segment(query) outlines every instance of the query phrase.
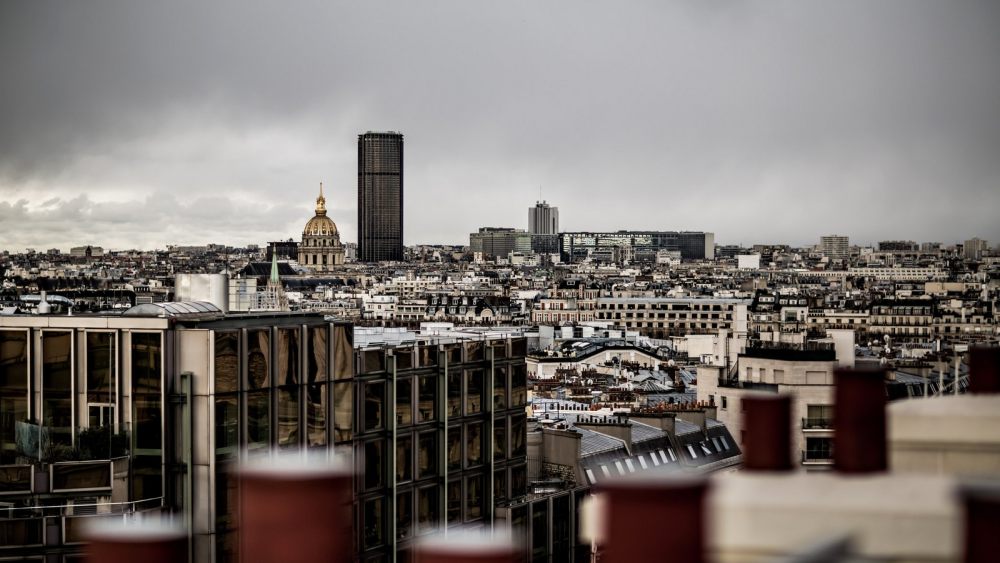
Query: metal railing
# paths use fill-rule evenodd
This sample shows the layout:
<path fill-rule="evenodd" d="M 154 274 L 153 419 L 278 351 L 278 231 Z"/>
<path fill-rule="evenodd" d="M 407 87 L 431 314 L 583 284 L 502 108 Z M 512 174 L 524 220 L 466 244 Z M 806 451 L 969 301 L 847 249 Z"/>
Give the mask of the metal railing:
<path fill-rule="evenodd" d="M 832 464 L 833 460 L 832 452 L 829 450 L 802 450 L 801 455 L 801 459 L 802 463 L 823 464 Z"/>
<path fill-rule="evenodd" d="M 802 429 L 833 429 L 833 423 L 832 419 L 823 417 L 817 418 L 806 417 L 802 419 Z"/>
<path fill-rule="evenodd" d="M 164 496 L 134 501 L 82 503 L 55 505 L 20 507 L 6 507 L 0 508 L 0 519 L 36 518 L 43 517 L 123 515 L 129 515 L 162 508 Z"/>

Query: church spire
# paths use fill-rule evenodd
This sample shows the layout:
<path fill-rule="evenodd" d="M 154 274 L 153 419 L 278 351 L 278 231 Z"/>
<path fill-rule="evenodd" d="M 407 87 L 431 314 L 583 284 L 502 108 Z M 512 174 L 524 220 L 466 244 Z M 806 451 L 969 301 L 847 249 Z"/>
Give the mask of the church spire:
<path fill-rule="evenodd" d="M 316 200 L 316 215 L 325 215 L 326 211 L 325 202 L 326 202 L 325 198 L 323 194 L 323 185 L 321 181 L 320 186 L 320 191 L 319 195 Z"/>

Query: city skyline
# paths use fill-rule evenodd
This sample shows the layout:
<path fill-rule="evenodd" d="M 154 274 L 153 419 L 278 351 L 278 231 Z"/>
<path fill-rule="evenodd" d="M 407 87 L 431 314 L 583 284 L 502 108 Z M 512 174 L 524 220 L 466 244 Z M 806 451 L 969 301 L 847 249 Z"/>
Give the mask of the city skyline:
<path fill-rule="evenodd" d="M 899 238 L 950 243 L 974 237 L 1000 241 L 995 209 L 1000 208 L 1000 120 L 993 103 L 1000 95 L 1000 71 L 994 63 L 1000 7 L 987 3 L 950 6 L 892 1 L 878 6 L 783 4 L 639 6 L 609 14 L 596 6 L 471 7 L 462 5 L 312 6 L 270 12 L 173 4 L 148 10 L 127 5 L 50 7 L 44 3 L 6 3 L 0 10 L 0 57 L 7 72 L 0 103 L 0 222 L 8 249 L 64 247 L 83 242 L 118 248 L 218 242 L 240 245 L 296 236 L 313 203 L 316 182 L 326 182 L 330 213 L 348 242 L 357 240 L 355 135 L 368 130 L 399 130 L 408 136 L 405 242 L 457 244 L 481 225 L 525 227 L 522 209 L 540 196 L 560 207 L 563 231 L 634 229 L 711 231 L 722 244 L 773 242 L 813 245 L 823 233 L 843 232 L 859 243 Z M 359 51 L 354 46 L 370 39 L 383 45 Z"/>

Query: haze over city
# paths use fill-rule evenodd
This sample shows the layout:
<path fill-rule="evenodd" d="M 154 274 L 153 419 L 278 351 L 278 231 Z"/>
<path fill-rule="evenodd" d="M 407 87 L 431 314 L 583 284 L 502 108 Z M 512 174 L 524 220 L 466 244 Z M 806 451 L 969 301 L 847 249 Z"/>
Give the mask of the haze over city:
<path fill-rule="evenodd" d="M 630 3 L 612 10 L 600 3 L 560 2 L 469 3 L 465 2 L 259 5 L 239 3 L 5 2 L 0 8 L 0 124 L 0 224 L 6 249 L 68 247 L 88 243 L 126 249 L 213 242 L 238 245 L 298 236 L 302 216 L 310 212 L 320 181 L 324 182 L 331 215 L 346 242 L 356 240 L 356 135 L 367 130 L 398 130 L 406 135 L 406 243 L 461 243 L 480 225 L 524 227 L 524 208 L 540 197 L 560 206 L 563 230 L 710 230 L 722 244 L 815 244 L 820 235 L 838 231 L 860 244 L 895 238 L 953 243 L 975 236 L 1000 240 L 1000 114 L 995 105 L 1000 96 L 1000 5 L 994 2 L 897 2 Z"/>

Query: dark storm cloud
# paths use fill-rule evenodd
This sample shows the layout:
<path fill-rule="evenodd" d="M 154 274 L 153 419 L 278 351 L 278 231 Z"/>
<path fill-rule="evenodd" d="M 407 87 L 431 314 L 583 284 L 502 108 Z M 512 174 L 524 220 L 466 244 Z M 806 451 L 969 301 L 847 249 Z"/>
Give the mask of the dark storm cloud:
<path fill-rule="evenodd" d="M 603 3 L 592 2 L 270 3 L 167 2 L 3 3 L 0 12 L 0 229 L 5 247 L 93 244 L 161 246 L 171 242 L 264 242 L 265 238 L 295 236 L 311 212 L 318 181 L 326 181 L 331 212 L 347 240 L 354 240 L 357 132 L 396 129 L 406 134 L 406 242 L 462 242 L 478 225 L 526 226 L 525 210 L 539 195 L 560 206 L 563 229 L 655 228 L 712 230 L 719 242 L 815 242 L 820 234 L 839 232 L 862 242 L 897 237 L 951 242 L 973 236 L 1000 240 L 996 209 L 1000 209 L 1000 64 L 1000 4 L 992 2 L 769 2 Z M 47 220 L 62 213 L 80 231 L 62 233 Z"/>

